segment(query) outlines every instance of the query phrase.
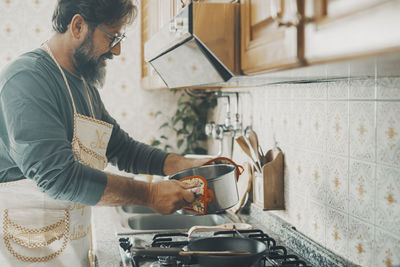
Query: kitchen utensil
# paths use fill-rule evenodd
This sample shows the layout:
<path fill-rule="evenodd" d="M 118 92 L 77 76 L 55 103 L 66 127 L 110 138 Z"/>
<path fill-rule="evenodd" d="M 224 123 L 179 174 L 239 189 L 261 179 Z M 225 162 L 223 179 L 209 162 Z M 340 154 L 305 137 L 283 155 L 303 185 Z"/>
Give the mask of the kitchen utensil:
<path fill-rule="evenodd" d="M 193 251 L 197 253 L 192 254 L 189 253 L 185 255 L 180 248 L 160 248 L 156 247 L 144 248 L 137 248 L 131 247 L 130 252 L 135 256 L 173 256 L 184 260 L 188 257 L 193 257 L 198 265 L 210 267 L 250 267 L 268 253 L 268 249 L 266 244 L 260 241 L 248 238 L 234 237 L 212 237 L 193 240 L 188 243 L 187 252 Z M 222 252 L 222 255 L 214 255 L 209 252 Z M 208 253 L 205 254 L 200 254 L 201 251 Z M 227 252 L 234 252 L 232 253 L 225 253 Z"/>
<path fill-rule="evenodd" d="M 217 160 L 227 160 L 233 163 L 231 164 L 223 164 L 207 165 L 184 170 L 169 177 L 169 179 L 181 180 L 182 179 L 193 176 L 202 176 L 207 181 L 208 187 L 213 193 L 214 197 L 211 201 L 207 203 L 207 213 L 215 213 L 223 211 L 232 207 L 238 203 L 239 199 L 237 187 L 237 180 L 243 171 L 243 167 L 236 164 L 227 158 L 216 158 L 206 163 L 208 164 Z"/>
<path fill-rule="evenodd" d="M 261 167 L 263 166 L 262 157 L 263 156 L 260 152 L 260 147 L 258 141 L 258 137 L 256 133 L 252 130 L 250 129 L 248 132 L 249 137 L 248 137 L 251 147 L 252 147 L 254 152 Z"/>
<path fill-rule="evenodd" d="M 258 171 L 261 172 L 261 167 L 259 164 L 258 160 L 253 157 L 250 146 L 248 144 L 244 136 L 240 136 L 235 139 L 235 140 L 241 148 L 246 155 L 250 158 Z"/>
<path fill-rule="evenodd" d="M 194 226 L 189 229 L 187 234 L 190 239 L 194 232 L 199 231 L 206 231 L 223 230 L 227 231 L 242 230 L 248 230 L 252 229 L 252 226 L 250 224 L 242 223 L 225 223 L 227 224 L 222 224 L 214 226 Z"/>
<path fill-rule="evenodd" d="M 260 206 L 265 210 L 283 210 L 285 202 L 284 199 L 284 157 L 282 151 L 279 149 L 275 149 L 273 150 L 269 150 L 265 156 L 267 163 L 263 165 L 262 174 L 256 174 L 254 188 L 257 189 L 253 192 L 256 194 L 254 195 L 255 203 Z"/>
<path fill-rule="evenodd" d="M 248 195 L 251 189 L 253 177 L 253 171 L 251 165 L 251 164 L 246 162 L 244 165 L 247 165 L 244 172 L 241 176 L 237 184 L 239 197 L 240 202 L 230 209 L 234 214 L 239 212 L 241 208 L 245 205 L 247 198 L 248 200 Z"/>

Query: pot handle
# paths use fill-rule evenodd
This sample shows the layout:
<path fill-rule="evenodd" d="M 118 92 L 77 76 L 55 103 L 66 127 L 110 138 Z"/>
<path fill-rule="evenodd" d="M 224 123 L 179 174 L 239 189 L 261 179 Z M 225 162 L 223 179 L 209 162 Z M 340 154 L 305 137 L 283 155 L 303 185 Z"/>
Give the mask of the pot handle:
<path fill-rule="evenodd" d="M 236 179 L 238 182 L 239 177 L 244 171 L 244 167 L 235 163 L 232 159 L 225 157 L 219 157 L 212 159 L 203 164 L 203 166 L 205 165 L 209 165 L 209 164 L 214 162 L 218 160 L 225 160 L 229 162 L 233 165 L 235 166 L 236 170 Z"/>
<path fill-rule="evenodd" d="M 189 229 L 187 235 L 188 233 L 188 238 L 191 238 L 192 234 L 197 231 L 206 231 L 223 230 L 232 231 L 239 230 L 247 230 L 252 229 L 252 226 L 250 224 L 244 223 L 225 223 L 227 224 L 223 224 L 214 226 L 194 226 Z"/>

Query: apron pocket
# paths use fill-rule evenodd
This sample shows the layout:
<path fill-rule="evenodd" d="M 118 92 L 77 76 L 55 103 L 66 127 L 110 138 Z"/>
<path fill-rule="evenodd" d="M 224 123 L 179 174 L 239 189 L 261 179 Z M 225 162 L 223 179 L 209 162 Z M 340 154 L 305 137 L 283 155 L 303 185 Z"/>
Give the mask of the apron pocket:
<path fill-rule="evenodd" d="M 9 252 L 19 260 L 33 262 L 42 262 L 50 260 L 56 257 L 64 250 L 67 245 L 70 225 L 70 219 L 69 210 L 31 209 L 6 209 L 3 213 L 3 234 L 4 242 Z"/>

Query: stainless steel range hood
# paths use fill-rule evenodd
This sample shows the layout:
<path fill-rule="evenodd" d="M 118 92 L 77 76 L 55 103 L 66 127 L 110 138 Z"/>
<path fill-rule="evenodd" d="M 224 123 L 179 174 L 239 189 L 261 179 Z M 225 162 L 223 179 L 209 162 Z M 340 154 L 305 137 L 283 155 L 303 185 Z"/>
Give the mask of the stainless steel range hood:
<path fill-rule="evenodd" d="M 239 8 L 238 4 L 226 3 L 199 3 L 195 2 L 188 5 L 164 27 L 149 40 L 145 44 L 145 60 L 151 64 L 169 88 L 177 88 L 199 86 L 217 83 L 226 82 L 232 77 L 239 74 Z"/>

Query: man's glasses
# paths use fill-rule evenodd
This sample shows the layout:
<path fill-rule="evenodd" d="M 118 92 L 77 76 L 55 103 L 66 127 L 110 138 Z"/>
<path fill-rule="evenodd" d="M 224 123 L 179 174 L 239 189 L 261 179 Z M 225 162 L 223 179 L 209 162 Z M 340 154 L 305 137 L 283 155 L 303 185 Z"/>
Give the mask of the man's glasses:
<path fill-rule="evenodd" d="M 109 45 L 109 46 L 111 49 L 113 48 L 120 43 L 120 42 L 125 40 L 126 38 L 126 37 L 125 33 L 121 34 L 117 34 L 113 35 L 103 28 L 101 26 L 97 25 L 97 28 L 101 30 L 103 32 L 109 37 L 112 39 Z"/>

